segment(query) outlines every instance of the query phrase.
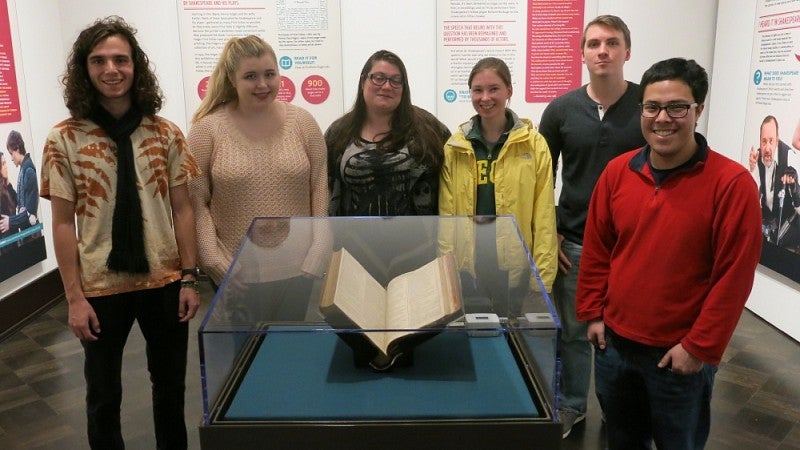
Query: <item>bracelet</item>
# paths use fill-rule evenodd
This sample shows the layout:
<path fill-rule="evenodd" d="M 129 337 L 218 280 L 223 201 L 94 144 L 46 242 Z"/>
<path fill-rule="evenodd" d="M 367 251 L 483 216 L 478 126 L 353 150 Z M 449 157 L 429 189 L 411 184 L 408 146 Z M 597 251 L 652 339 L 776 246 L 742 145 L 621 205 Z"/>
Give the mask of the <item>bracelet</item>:
<path fill-rule="evenodd" d="M 184 279 L 180 280 L 180 285 L 181 289 L 186 288 L 191 288 L 195 290 L 197 292 L 199 292 L 198 281 L 196 280 L 182 280 Z"/>

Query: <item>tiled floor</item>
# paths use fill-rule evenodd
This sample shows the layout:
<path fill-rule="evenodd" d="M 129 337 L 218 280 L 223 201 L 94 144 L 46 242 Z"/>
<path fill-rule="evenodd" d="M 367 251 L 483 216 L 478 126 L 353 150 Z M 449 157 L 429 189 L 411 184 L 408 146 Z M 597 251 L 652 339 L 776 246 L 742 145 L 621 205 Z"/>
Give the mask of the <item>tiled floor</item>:
<path fill-rule="evenodd" d="M 781 450 L 800 449 L 800 344 L 784 335 L 753 314 L 746 310 L 742 316 L 732 339 L 726 351 L 716 377 L 712 403 L 712 430 L 705 450 L 777 449 Z M 574 428 L 571 434 L 563 443 L 563 450 L 588 450 L 603 449 L 603 433 L 597 401 L 592 395 L 586 421 Z"/>
<path fill-rule="evenodd" d="M 19 331 L 0 343 L 0 449 L 45 449 L 62 450 L 85 449 L 84 384 L 82 372 L 83 351 L 66 326 L 66 305 L 61 303 L 28 324 Z M 773 449 L 800 449 L 800 344 L 788 338 L 746 310 L 735 333 L 716 378 L 711 437 L 706 448 L 710 450 Z M 135 326 L 127 345 L 124 364 L 123 430 L 128 449 L 155 449 L 149 399 L 149 381 L 144 362 L 144 340 Z M 186 407 L 190 449 L 199 449 L 198 427 L 202 413 L 196 331 L 211 297 L 211 290 L 204 284 L 202 293 L 204 305 L 191 327 Z M 592 397 L 587 420 L 574 429 L 571 436 L 563 441 L 563 450 L 594 450 L 603 448 L 603 434 L 596 401 Z"/>
<path fill-rule="evenodd" d="M 0 343 L 0 449 L 32 449 L 77 450 L 88 448 L 85 433 L 85 388 L 83 376 L 83 349 L 67 326 L 67 303 L 60 303 Z M 125 349 L 123 368 L 123 391 L 122 426 L 127 450 L 155 449 L 150 396 L 150 384 L 145 364 L 144 339 L 138 327 L 134 326 Z M 186 401 L 186 420 L 190 449 L 199 449 L 198 427 L 202 417 L 202 409 L 197 338 L 197 330 L 213 294 L 208 284 L 201 284 L 202 307 L 190 325 Z"/>

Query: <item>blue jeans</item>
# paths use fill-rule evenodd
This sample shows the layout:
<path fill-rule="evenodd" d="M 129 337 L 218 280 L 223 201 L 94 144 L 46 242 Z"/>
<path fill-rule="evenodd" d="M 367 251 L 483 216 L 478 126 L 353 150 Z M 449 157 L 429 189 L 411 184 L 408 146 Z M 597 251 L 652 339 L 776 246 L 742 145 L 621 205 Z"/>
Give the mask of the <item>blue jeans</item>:
<path fill-rule="evenodd" d="M 99 319 L 101 331 L 96 341 L 82 341 L 85 354 L 84 373 L 87 386 L 86 403 L 88 436 L 91 449 L 124 449 L 120 424 L 120 411 L 122 395 L 121 379 L 123 350 L 134 321 L 138 323 L 146 342 L 147 367 L 150 374 L 156 441 L 157 449 L 187 449 L 187 437 L 184 416 L 184 400 L 188 337 L 188 323 L 178 322 L 179 281 L 160 288 L 137 291 L 88 299 Z"/>
<path fill-rule="evenodd" d="M 595 379 L 597 396 L 606 418 L 606 433 L 609 450 L 650 449 L 653 441 L 659 450 L 677 450 L 702 449 L 708 437 L 710 428 L 710 404 L 714 378 L 718 367 L 705 364 L 699 373 L 688 375 L 678 375 L 667 368 L 661 369 L 656 366 L 668 349 L 647 346 L 619 337 L 606 327 L 606 349 L 595 353 Z"/>
<path fill-rule="evenodd" d="M 585 414 L 587 407 L 587 400 L 590 384 L 592 365 L 592 348 L 587 338 L 587 323 L 577 321 L 576 312 L 576 299 L 577 281 L 582 250 L 582 246 L 564 239 L 561 246 L 563 251 L 572 263 L 572 267 L 568 273 L 564 275 L 560 270 L 556 277 L 553 290 L 553 297 L 556 309 L 562 326 L 562 330 L 559 342 L 559 349 L 561 364 L 561 375 L 558 388 L 558 408 Z"/>

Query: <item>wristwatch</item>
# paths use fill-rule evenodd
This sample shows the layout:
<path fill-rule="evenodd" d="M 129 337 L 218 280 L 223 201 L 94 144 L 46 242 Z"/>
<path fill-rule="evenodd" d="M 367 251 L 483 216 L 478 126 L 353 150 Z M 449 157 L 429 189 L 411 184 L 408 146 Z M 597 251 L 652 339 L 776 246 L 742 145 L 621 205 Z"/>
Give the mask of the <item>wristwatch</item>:
<path fill-rule="evenodd" d="M 194 267 L 192 268 L 185 268 L 181 270 L 181 277 L 183 277 L 187 275 L 192 275 L 196 281 L 197 280 L 199 279 L 200 271 L 199 267 Z"/>

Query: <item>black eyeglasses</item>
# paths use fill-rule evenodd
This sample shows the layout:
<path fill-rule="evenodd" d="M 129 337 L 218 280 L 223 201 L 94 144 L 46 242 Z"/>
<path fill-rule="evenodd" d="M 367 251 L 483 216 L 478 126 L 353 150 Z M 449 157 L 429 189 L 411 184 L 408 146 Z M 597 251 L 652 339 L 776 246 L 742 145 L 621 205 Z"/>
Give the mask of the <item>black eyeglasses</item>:
<path fill-rule="evenodd" d="M 372 73 L 367 75 L 367 77 L 374 85 L 379 87 L 384 85 L 388 81 L 392 88 L 398 88 L 402 87 L 403 83 L 403 79 L 401 75 L 397 75 L 392 77 L 389 77 L 382 73 Z"/>
<path fill-rule="evenodd" d="M 656 118 L 662 110 L 665 110 L 667 114 L 670 118 L 682 118 L 687 116 L 689 110 L 698 106 L 698 103 L 686 104 L 676 103 L 663 106 L 653 103 L 644 103 L 640 105 L 642 117 L 649 118 Z"/>

